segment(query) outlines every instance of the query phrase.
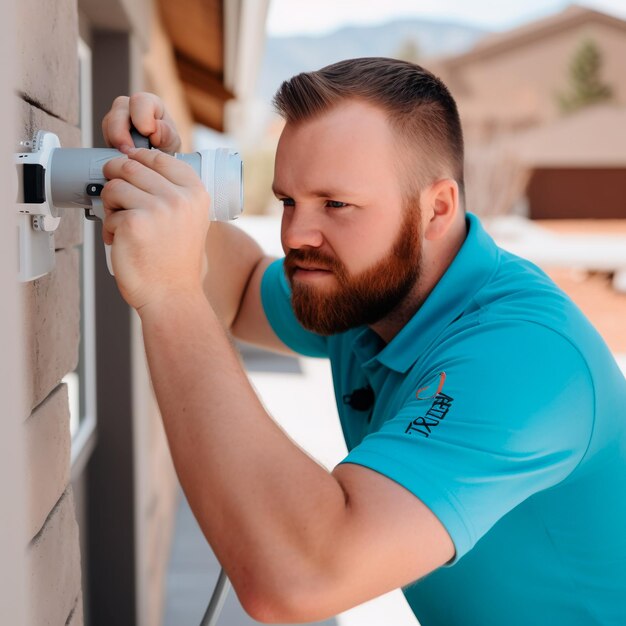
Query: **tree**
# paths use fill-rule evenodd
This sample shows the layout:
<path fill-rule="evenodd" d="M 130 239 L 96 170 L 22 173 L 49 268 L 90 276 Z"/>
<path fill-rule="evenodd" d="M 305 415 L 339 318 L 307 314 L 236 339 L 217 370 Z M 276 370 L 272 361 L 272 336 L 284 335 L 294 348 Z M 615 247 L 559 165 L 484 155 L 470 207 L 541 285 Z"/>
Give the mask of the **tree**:
<path fill-rule="evenodd" d="M 602 56 L 600 51 L 594 40 L 588 39 L 582 42 L 574 54 L 569 69 L 569 93 L 557 95 L 561 109 L 565 114 L 595 103 L 611 99 L 613 94 L 612 88 L 601 80 Z"/>
<path fill-rule="evenodd" d="M 421 55 L 418 43 L 414 38 L 406 38 L 400 45 L 393 57 L 394 58 L 414 63 L 418 63 Z"/>

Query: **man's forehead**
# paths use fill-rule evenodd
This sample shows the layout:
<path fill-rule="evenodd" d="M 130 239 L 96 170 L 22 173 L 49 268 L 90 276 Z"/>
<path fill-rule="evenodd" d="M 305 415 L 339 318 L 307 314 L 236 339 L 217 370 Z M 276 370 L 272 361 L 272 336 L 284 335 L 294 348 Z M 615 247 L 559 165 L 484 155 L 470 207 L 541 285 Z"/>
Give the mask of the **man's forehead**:
<path fill-rule="evenodd" d="M 372 135 L 376 133 L 382 138 L 388 138 L 391 132 L 387 113 L 380 107 L 363 100 L 345 99 L 329 107 L 329 109 L 313 117 L 294 122 L 286 122 L 280 138 L 296 135 L 300 137 L 310 135 L 314 136 L 320 133 L 338 134 L 343 137 L 348 136 L 357 130 Z"/>
<path fill-rule="evenodd" d="M 291 197 L 297 193 L 303 196 L 336 198 L 341 196 L 371 194 L 377 189 L 398 187 L 398 160 L 397 139 L 388 124 L 386 114 L 378 107 L 362 101 L 348 101 L 339 104 L 313 119 L 285 125 L 279 142 L 276 157 L 273 187 L 277 195 Z"/>

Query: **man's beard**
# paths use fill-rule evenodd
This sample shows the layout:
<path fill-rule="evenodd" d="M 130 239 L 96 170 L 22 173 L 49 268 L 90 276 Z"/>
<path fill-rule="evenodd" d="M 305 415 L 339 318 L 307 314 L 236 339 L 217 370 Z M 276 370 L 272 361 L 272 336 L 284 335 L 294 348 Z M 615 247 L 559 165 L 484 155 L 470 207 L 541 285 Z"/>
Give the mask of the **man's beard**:
<path fill-rule="evenodd" d="M 421 227 L 419 205 L 413 203 L 405 208 L 405 216 L 398 235 L 388 255 L 373 266 L 354 276 L 350 276 L 342 262 L 321 252 L 314 248 L 290 250 L 285 257 L 284 270 L 292 289 L 292 307 L 297 318 L 305 328 L 321 335 L 332 335 L 358 326 L 374 324 L 390 314 L 408 295 L 420 277 L 422 261 L 420 239 Z M 292 280 L 299 262 L 315 265 L 332 272 L 339 286 L 332 288 L 323 288 Z"/>

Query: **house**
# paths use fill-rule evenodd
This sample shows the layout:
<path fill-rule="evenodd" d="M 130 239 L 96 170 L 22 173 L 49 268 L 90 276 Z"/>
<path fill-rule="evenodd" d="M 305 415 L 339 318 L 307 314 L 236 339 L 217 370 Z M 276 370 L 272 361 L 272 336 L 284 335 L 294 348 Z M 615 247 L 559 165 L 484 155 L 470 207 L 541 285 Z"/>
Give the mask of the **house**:
<path fill-rule="evenodd" d="M 8 453 L 2 455 L 3 506 L 2 557 L 0 575 L 11 595 L 0 603 L 0 624 L 159 625 L 163 599 L 162 584 L 168 555 L 177 484 L 146 365 L 138 318 L 122 300 L 104 262 L 99 225 L 85 221 L 82 211 L 65 210 L 55 237 L 56 269 L 36 280 L 16 285 L 18 256 L 13 225 L 3 230 L 0 285 L 3 290 L 2 358 L 2 395 L 5 411 L 0 438 Z M 226 2 L 222 0 L 24 0 L 4 7 L 0 38 L 3 61 L 0 104 L 5 152 L 14 152 L 18 141 L 29 140 L 38 129 L 57 133 L 63 147 L 103 146 L 99 123 L 116 96 L 146 89 L 160 95 L 177 122 L 185 150 L 191 149 L 194 125 L 200 123 L 219 131 L 231 129 L 233 112 L 245 104 L 264 41 L 264 25 L 268 2 Z M 9 219 L 15 219 L 14 168 L 4 168 L 0 189 Z"/>
<path fill-rule="evenodd" d="M 467 140 L 490 138 L 499 133 L 523 129 L 552 121 L 561 117 L 557 95 L 567 91 L 569 66 L 581 43 L 590 40 L 596 44 L 602 56 L 602 77 L 613 89 L 614 103 L 626 106 L 626 75 L 623 70 L 623 60 L 626 56 L 626 21 L 597 11 L 572 4 L 562 12 L 523 25 L 517 28 L 485 37 L 471 49 L 463 54 L 432 60 L 427 64 L 450 88 L 458 104 Z"/>
<path fill-rule="evenodd" d="M 560 13 L 484 39 L 464 54 L 428 61 L 427 66 L 445 81 L 457 101 L 467 144 L 467 188 L 468 208 L 482 214 L 501 214 L 517 211 L 535 219 L 580 218 L 625 218 L 624 180 L 625 168 L 622 143 L 626 102 L 626 74 L 623 70 L 623 61 L 626 57 L 626 21 L 583 7 L 572 5 Z M 570 89 L 570 66 L 584 42 L 592 42 L 602 59 L 600 69 L 602 83 L 610 86 L 613 95 L 604 107 L 599 105 L 592 111 L 582 110 L 566 115 L 560 108 L 560 97 Z"/>
<path fill-rule="evenodd" d="M 626 106 L 618 106 L 611 103 L 591 106 L 542 126 L 525 131 L 517 135 L 514 140 L 515 150 L 520 166 L 532 172 L 526 191 L 530 219 L 626 219 Z"/>

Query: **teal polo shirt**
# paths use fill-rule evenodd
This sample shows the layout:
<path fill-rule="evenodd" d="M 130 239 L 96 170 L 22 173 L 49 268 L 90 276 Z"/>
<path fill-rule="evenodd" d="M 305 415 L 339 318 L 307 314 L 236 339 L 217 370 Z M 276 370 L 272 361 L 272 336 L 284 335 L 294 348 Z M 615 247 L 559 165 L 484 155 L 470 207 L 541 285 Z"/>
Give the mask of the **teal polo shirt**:
<path fill-rule="evenodd" d="M 338 410 L 349 453 L 343 462 L 365 466 L 402 485 L 428 506 L 446 528 L 457 551 L 450 562 L 402 590 L 422 626 L 626 625 L 626 381 L 603 340 L 571 300 L 535 265 L 497 247 L 474 215 L 467 215 L 468 236 L 455 258 L 416 314 L 387 345 L 366 326 L 325 338 L 304 329 L 295 318 L 290 303 L 290 291 L 279 259 L 267 268 L 260 291 L 266 316 L 277 336 L 299 354 L 330 359 Z M 356 390 L 371 386 L 375 398 L 370 410 L 358 410 L 346 402 Z"/>

